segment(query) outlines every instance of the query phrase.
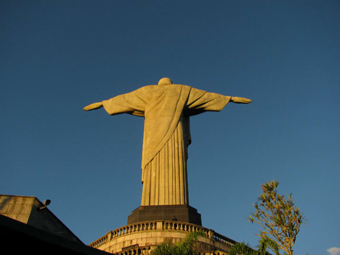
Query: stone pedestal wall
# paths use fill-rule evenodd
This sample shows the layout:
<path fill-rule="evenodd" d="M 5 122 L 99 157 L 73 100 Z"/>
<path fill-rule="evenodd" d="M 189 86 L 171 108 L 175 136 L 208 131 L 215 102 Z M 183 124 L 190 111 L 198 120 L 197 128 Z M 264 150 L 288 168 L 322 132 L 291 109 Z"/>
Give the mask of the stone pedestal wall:
<path fill-rule="evenodd" d="M 229 248 L 235 244 L 236 242 L 211 230 L 198 225 L 183 222 L 169 221 L 147 221 L 128 225 L 109 232 L 104 236 L 93 242 L 88 246 L 95 248 L 111 253 L 119 255 L 148 254 L 158 245 L 166 241 L 175 243 L 187 237 L 188 233 L 198 231 L 204 232 L 204 236 L 198 237 L 198 243 L 197 247 L 202 254 L 215 254 L 224 255 L 228 253 Z"/>
<path fill-rule="evenodd" d="M 201 216 L 196 209 L 190 206 L 186 205 L 162 205 L 160 206 L 141 206 L 136 209 L 128 216 L 128 220 L 127 224 L 131 224 L 139 222 L 150 221 L 154 220 L 161 221 L 170 221 L 175 218 L 177 221 L 190 223 L 202 226 Z"/>

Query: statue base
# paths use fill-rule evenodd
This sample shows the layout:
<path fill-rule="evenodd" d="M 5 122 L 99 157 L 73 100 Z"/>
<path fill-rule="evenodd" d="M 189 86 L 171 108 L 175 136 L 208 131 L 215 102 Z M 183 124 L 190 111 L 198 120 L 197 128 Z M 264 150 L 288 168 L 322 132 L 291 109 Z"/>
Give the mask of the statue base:
<path fill-rule="evenodd" d="M 190 223 L 202 226 L 201 215 L 197 211 L 197 209 L 187 205 L 162 205 L 158 206 L 141 206 L 134 210 L 128 217 L 127 224 L 132 224 L 138 222 L 147 221 L 160 220 L 173 221 L 171 220 Z"/>

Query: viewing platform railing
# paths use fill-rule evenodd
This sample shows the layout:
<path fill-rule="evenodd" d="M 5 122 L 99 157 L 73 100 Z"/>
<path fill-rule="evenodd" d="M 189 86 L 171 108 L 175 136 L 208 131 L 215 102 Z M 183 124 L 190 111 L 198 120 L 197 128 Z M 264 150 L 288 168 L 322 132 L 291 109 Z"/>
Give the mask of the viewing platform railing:
<path fill-rule="evenodd" d="M 233 240 L 217 233 L 214 230 L 208 229 L 198 225 L 183 222 L 171 221 L 147 221 L 143 222 L 140 222 L 124 226 L 109 232 L 106 235 L 91 243 L 89 246 L 95 248 L 115 238 L 139 232 L 150 231 L 169 231 L 192 232 L 197 232 L 199 231 L 205 233 L 205 237 L 212 239 L 219 242 L 233 246 L 236 242 Z"/>

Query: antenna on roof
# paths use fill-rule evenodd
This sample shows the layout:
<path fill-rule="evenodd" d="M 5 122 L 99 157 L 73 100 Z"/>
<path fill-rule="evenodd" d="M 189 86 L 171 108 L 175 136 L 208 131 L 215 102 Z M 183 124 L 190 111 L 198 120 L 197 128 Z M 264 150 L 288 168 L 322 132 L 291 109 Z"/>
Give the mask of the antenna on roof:
<path fill-rule="evenodd" d="M 46 208 L 47 208 L 47 207 L 51 202 L 52 201 L 48 199 L 43 202 L 43 206 L 39 208 L 38 207 L 38 211 L 40 211 Z"/>

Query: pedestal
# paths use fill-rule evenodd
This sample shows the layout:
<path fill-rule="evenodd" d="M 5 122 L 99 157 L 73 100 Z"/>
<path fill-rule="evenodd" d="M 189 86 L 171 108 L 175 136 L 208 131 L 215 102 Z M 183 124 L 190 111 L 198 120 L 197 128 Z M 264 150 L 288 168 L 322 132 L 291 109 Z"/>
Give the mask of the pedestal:
<path fill-rule="evenodd" d="M 163 205 L 159 206 L 141 206 L 136 209 L 128 216 L 128 220 L 127 224 L 130 224 L 138 222 L 147 221 L 159 220 L 172 221 L 177 221 L 190 223 L 202 226 L 201 215 L 197 211 L 197 209 L 187 205 Z"/>

